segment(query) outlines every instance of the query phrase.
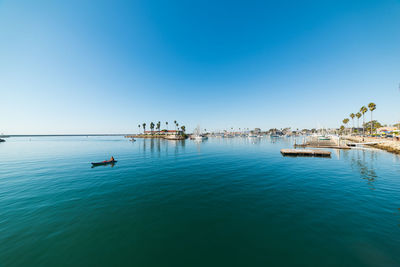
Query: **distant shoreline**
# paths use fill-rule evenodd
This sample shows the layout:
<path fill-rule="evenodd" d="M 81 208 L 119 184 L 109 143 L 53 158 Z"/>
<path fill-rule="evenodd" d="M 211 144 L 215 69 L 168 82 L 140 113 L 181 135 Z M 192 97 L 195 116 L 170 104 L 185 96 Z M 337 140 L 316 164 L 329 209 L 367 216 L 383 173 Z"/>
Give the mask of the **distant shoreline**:
<path fill-rule="evenodd" d="M 33 134 L 29 135 L 4 135 L 4 138 L 9 137 L 65 137 L 82 136 L 125 136 L 128 134 L 47 134 L 37 135 Z"/>

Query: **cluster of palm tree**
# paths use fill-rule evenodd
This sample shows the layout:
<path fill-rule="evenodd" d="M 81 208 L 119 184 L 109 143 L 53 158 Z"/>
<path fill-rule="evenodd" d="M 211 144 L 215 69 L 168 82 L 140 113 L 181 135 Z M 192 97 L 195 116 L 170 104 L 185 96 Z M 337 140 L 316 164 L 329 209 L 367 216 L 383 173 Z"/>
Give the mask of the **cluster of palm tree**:
<path fill-rule="evenodd" d="M 353 126 L 352 129 L 354 129 L 354 119 L 356 116 L 357 120 L 357 128 L 359 128 L 359 120 L 362 116 L 363 122 L 363 135 L 365 135 L 365 115 L 368 111 L 368 109 L 369 109 L 371 113 L 371 135 L 373 131 L 373 112 L 376 108 L 376 104 L 372 102 L 368 104 L 368 108 L 366 106 L 362 106 L 359 111 L 360 112 L 354 113 L 356 114 L 352 113 L 348 116 L 351 118 Z M 346 118 L 342 121 L 345 126 L 350 121 L 348 120 L 350 119 Z"/>
<path fill-rule="evenodd" d="M 161 129 L 161 123 L 159 120 L 156 125 L 152 121 L 150 124 L 150 128 L 153 133 L 154 129 L 156 129 L 158 131 L 162 130 Z M 142 126 L 143 130 L 143 134 L 146 130 L 146 123 L 141 124 L 143 125 L 138 124 L 139 131 L 140 133 L 140 129 Z M 175 128 L 175 130 L 177 130 L 179 129 L 179 125 L 176 120 L 174 120 Z M 181 126 L 180 128 L 184 133 L 186 129 L 185 126 Z M 168 131 L 168 126 L 169 124 L 170 123 L 166 122 L 165 123 L 167 129 Z"/>

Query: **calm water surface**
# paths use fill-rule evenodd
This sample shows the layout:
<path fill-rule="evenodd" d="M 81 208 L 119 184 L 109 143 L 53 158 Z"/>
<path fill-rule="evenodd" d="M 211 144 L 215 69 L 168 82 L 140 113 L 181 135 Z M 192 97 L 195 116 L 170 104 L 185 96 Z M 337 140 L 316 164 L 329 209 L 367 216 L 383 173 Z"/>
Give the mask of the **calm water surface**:
<path fill-rule="evenodd" d="M 278 150 L 291 146 L 293 140 L 288 138 L 273 140 L 266 138 L 251 140 L 247 138 L 222 139 L 214 138 L 201 143 L 191 141 L 139 140 L 134 143 L 119 137 L 34 137 L 28 138 L 10 138 L 4 143 L 0 143 L 0 266 L 109 266 L 114 265 L 149 266 L 400 266 L 400 157 L 378 150 L 333 151 L 332 158 L 302 158 L 282 157 Z M 118 161 L 116 165 L 91 168 L 90 162 L 108 159 L 112 154 Z"/>

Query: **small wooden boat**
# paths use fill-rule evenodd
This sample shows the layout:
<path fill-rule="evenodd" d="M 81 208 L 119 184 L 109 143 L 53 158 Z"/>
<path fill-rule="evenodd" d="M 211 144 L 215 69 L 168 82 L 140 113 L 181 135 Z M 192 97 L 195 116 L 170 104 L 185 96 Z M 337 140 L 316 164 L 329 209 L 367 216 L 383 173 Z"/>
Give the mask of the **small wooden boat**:
<path fill-rule="evenodd" d="M 94 162 L 90 163 L 93 165 L 91 166 L 97 166 L 104 165 L 113 164 L 117 162 L 116 160 L 109 160 L 107 161 L 98 162 Z"/>

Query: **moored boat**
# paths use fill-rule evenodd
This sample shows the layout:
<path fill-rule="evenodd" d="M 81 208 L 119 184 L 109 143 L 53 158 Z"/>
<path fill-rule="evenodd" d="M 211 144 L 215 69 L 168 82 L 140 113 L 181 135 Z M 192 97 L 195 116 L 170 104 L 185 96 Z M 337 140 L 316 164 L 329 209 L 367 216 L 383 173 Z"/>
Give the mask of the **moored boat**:
<path fill-rule="evenodd" d="M 207 136 L 199 135 L 195 135 L 197 136 L 193 136 L 192 139 L 198 141 L 200 141 L 208 139 L 208 137 Z"/>
<path fill-rule="evenodd" d="M 198 125 L 194 130 L 194 131 L 190 138 L 192 140 L 198 141 L 202 141 L 208 139 L 208 137 L 201 133 L 200 126 Z"/>

